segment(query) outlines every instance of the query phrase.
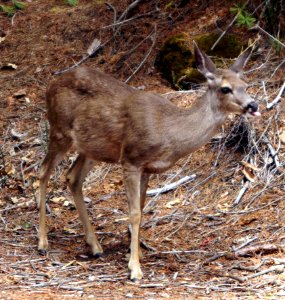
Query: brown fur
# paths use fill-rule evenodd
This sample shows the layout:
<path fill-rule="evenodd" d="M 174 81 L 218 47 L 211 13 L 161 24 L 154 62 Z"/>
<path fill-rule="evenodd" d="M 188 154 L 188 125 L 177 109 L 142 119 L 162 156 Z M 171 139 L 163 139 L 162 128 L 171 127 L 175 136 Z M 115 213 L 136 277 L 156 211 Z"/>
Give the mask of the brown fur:
<path fill-rule="evenodd" d="M 198 66 L 208 80 L 208 91 L 189 109 L 182 109 L 175 106 L 169 101 L 157 94 L 136 90 L 97 70 L 81 67 L 64 75 L 51 83 L 47 91 L 47 98 L 48 118 L 50 125 L 50 138 L 48 152 L 41 169 L 40 180 L 40 216 L 39 249 L 46 250 L 48 246 L 45 224 L 45 201 L 47 184 L 52 170 L 62 159 L 65 153 L 72 147 L 80 154 L 66 176 L 87 235 L 86 239 L 91 246 L 94 255 L 102 253 L 102 249 L 91 226 L 83 200 L 82 189 L 84 178 L 93 165 L 94 160 L 122 164 L 124 172 L 124 179 L 130 212 L 130 222 L 132 226 L 131 255 L 129 266 L 132 280 L 140 279 L 142 275 L 139 262 L 139 228 L 148 180 L 150 173 L 159 173 L 169 168 L 180 158 L 196 150 L 209 141 L 223 123 L 229 113 L 246 113 L 248 105 L 252 100 L 245 92 L 245 84 L 236 72 L 238 68 L 243 66 L 249 54 L 240 57 L 234 65 L 235 72 L 230 70 L 216 70 L 214 65 L 208 57 L 195 47 Z M 223 85 L 227 85 L 232 89 L 232 93 L 224 94 L 220 91 Z"/>

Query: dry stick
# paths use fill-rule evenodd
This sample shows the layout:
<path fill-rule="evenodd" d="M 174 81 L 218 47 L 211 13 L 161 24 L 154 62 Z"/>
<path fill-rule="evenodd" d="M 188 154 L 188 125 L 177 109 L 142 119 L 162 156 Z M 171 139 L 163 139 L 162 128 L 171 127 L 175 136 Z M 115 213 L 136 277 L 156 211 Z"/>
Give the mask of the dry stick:
<path fill-rule="evenodd" d="M 283 273 L 284 271 L 284 265 L 276 265 L 278 266 L 273 266 L 267 269 L 256 273 L 248 276 L 240 276 L 228 274 L 229 273 L 224 274 L 224 276 L 238 281 L 238 282 L 243 283 L 249 280 L 250 279 L 267 274 L 267 273 L 274 272 L 278 274 Z"/>
<path fill-rule="evenodd" d="M 211 48 L 211 51 L 213 51 L 216 46 L 224 36 L 230 29 L 233 25 L 238 17 L 240 13 L 238 13 L 227 27 L 225 31 L 222 32 L 222 33 L 216 41 Z"/>
<path fill-rule="evenodd" d="M 140 69 L 144 63 L 145 63 L 154 47 L 156 41 L 157 27 L 155 23 L 154 33 L 152 37 L 150 38 L 154 41 L 153 42 L 150 49 L 149 49 L 144 58 L 139 65 L 134 71 L 127 79 L 126 81 L 125 79 L 125 83 L 128 83 L 131 79 Z"/>
<path fill-rule="evenodd" d="M 240 11 L 239 11 L 231 22 L 227 27 L 225 30 L 216 41 L 211 48 L 211 51 L 212 49 L 213 51 L 216 46 L 227 32 L 228 32 L 233 25 L 236 20 L 240 14 Z M 249 0 L 247 0 L 247 1 L 243 6 L 241 9 L 241 10 L 248 4 Z"/>
<path fill-rule="evenodd" d="M 146 16 L 153 15 L 154 12 L 157 12 L 155 11 L 151 11 L 149 12 L 144 14 L 138 15 L 134 17 L 118 22 L 115 22 L 112 24 L 101 27 L 101 29 L 108 29 L 113 27 L 117 27 L 118 26 L 123 25 L 129 22 Z"/>
<path fill-rule="evenodd" d="M 126 9 L 119 18 L 118 21 L 122 21 L 127 15 L 129 12 L 130 11 L 136 7 L 142 0 L 137 0 L 133 2 L 126 8 Z"/>
<path fill-rule="evenodd" d="M 167 192 L 176 188 L 180 185 L 181 185 L 189 181 L 195 180 L 196 176 L 194 173 L 193 175 L 187 176 L 184 177 L 179 180 L 169 184 L 165 185 L 164 187 L 150 190 L 147 191 L 147 196 L 156 196 L 159 194 Z"/>
<path fill-rule="evenodd" d="M 283 93 L 285 89 L 285 82 L 284 80 L 283 84 L 280 89 L 277 96 L 276 97 L 272 102 L 267 104 L 267 109 L 270 109 L 278 103 L 281 99 Z"/>
<path fill-rule="evenodd" d="M 250 182 L 248 181 L 246 181 L 240 191 L 233 204 L 233 206 L 234 206 L 238 205 L 243 196 L 249 187 Z"/>
<path fill-rule="evenodd" d="M 115 8 L 109 3 L 105 3 L 109 8 L 113 10 L 114 16 L 114 25 L 116 23 L 117 19 L 117 12 Z M 104 26 L 106 27 L 102 27 L 102 28 L 106 28 L 107 26 Z M 113 31 L 115 31 L 115 28 L 113 28 Z M 109 26 L 113 26 L 111 25 L 107 25 Z"/>
<path fill-rule="evenodd" d="M 279 168 L 280 166 L 280 164 L 277 151 L 274 148 L 270 143 L 267 137 L 265 135 L 263 139 L 266 144 L 267 144 L 269 152 L 273 159 L 275 164 L 276 168 Z"/>
<path fill-rule="evenodd" d="M 254 238 L 250 239 L 239 246 L 233 249 L 234 252 L 239 250 L 245 247 L 251 243 L 252 242 L 256 240 L 257 239 L 259 238 L 257 237 L 252 237 Z"/>
<path fill-rule="evenodd" d="M 254 30 L 256 30 L 256 29 L 260 31 L 268 36 L 283 47 L 285 48 L 285 43 L 284 45 L 281 41 L 270 34 L 258 25 L 253 26 L 251 29 Z"/>

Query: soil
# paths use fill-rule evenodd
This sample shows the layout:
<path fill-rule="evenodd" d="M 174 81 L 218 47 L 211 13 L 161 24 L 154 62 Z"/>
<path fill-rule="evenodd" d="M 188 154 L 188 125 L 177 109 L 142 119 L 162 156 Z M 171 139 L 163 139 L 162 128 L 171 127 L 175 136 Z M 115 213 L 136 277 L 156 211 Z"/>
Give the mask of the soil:
<path fill-rule="evenodd" d="M 80 0 L 76 6 L 70 6 L 63 1 L 29 0 L 24 8 L 11 17 L 0 11 L 0 108 L 1 112 L 0 125 L 0 299 L 126 299 L 169 299 L 251 299 L 262 298 L 279 299 L 285 296 L 283 247 L 285 240 L 284 223 L 285 197 L 284 174 L 284 103 L 279 103 L 270 110 L 265 105 L 276 97 L 284 80 L 284 47 L 278 55 L 271 46 L 266 36 L 260 36 L 258 48 L 248 66 L 249 93 L 253 94 L 259 103 L 262 116 L 258 121 L 247 121 L 239 117 L 231 117 L 218 135 L 209 144 L 183 160 L 165 174 L 152 176 L 149 189 L 157 188 L 191 174 L 197 174 L 195 179 L 169 192 L 148 198 L 141 231 L 143 252 L 142 267 L 145 276 L 139 283 L 129 281 L 127 269 L 129 240 L 127 203 L 125 197 L 120 166 L 100 163 L 89 173 L 84 186 L 84 194 L 89 213 L 104 250 L 104 255 L 97 259 L 92 257 L 84 239 L 83 230 L 65 182 L 65 174 L 77 155 L 71 152 L 54 172 L 48 190 L 48 206 L 49 250 L 44 256 L 37 251 L 38 212 L 36 201 L 39 168 L 46 152 L 48 140 L 48 124 L 46 118 L 45 91 L 55 72 L 71 67 L 82 58 L 95 37 L 101 41 L 102 49 L 83 63 L 89 67 L 97 67 L 132 86 L 167 94 L 176 105 L 188 108 L 202 92 L 202 87 L 191 93 L 175 93 L 155 68 L 155 58 L 164 40 L 172 34 L 184 32 L 194 35 L 217 30 L 223 31 L 234 16 L 230 13 L 231 1 L 220 1 L 207 5 L 205 1 L 143 1 L 127 13 L 128 21 L 117 27 L 111 26 L 132 3 L 126 0 L 109 2 Z M 256 32 L 234 26 L 231 30 L 246 40 L 256 38 Z M 233 205 L 244 186 L 245 192 L 239 203 Z M 246 168 L 242 161 L 250 163 Z M 0 1 L 7 5 L 11 1 Z"/>

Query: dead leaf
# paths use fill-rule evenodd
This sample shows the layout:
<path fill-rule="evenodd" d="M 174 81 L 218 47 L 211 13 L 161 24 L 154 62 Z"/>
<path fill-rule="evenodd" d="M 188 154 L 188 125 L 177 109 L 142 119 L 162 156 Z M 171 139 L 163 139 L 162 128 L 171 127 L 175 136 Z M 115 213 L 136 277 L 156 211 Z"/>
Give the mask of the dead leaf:
<path fill-rule="evenodd" d="M 19 203 L 19 198 L 15 197 L 11 197 L 11 200 L 13 204 L 15 204 Z"/>
<path fill-rule="evenodd" d="M 116 223 L 127 221 L 129 220 L 129 217 L 120 217 L 122 218 L 118 218 L 113 221 Z"/>
<path fill-rule="evenodd" d="M 15 70 L 19 67 L 17 65 L 10 63 L 6 64 L 1 66 L 1 70 Z"/>
<path fill-rule="evenodd" d="M 16 172 L 16 170 L 14 166 L 12 165 L 14 164 L 10 164 L 5 167 L 5 171 L 7 175 L 14 175 Z"/>
<path fill-rule="evenodd" d="M 245 167 L 242 171 L 242 172 L 248 181 L 249 180 L 250 182 L 254 182 L 255 180 L 255 174 L 253 174 L 253 173 L 250 169 L 246 168 Z"/>
<path fill-rule="evenodd" d="M 16 130 L 12 128 L 11 131 L 12 136 L 15 138 L 21 139 L 27 136 L 28 134 L 28 132 L 21 133 L 16 131 Z"/>
<path fill-rule="evenodd" d="M 165 207 L 167 208 L 171 208 L 177 204 L 180 204 L 182 200 L 180 199 L 176 199 L 172 200 L 166 203 Z"/>
<path fill-rule="evenodd" d="M 281 134 L 280 133 L 279 137 L 282 143 L 285 143 L 285 130 L 283 130 Z"/>
<path fill-rule="evenodd" d="M 21 98 L 25 96 L 26 96 L 26 90 L 25 89 L 21 89 L 19 90 L 13 94 L 13 97 L 17 98 Z"/>
<path fill-rule="evenodd" d="M 54 197 L 51 199 L 50 200 L 51 202 L 56 203 L 62 202 L 66 200 L 66 198 L 62 196 L 58 197 Z"/>
<path fill-rule="evenodd" d="M 75 230 L 67 227 L 64 227 L 63 230 L 65 233 L 72 234 L 76 234 L 79 233 Z"/>
<path fill-rule="evenodd" d="M 258 171 L 261 170 L 252 164 L 245 161 L 241 161 L 241 164 L 245 167 L 251 169 L 255 171 Z"/>

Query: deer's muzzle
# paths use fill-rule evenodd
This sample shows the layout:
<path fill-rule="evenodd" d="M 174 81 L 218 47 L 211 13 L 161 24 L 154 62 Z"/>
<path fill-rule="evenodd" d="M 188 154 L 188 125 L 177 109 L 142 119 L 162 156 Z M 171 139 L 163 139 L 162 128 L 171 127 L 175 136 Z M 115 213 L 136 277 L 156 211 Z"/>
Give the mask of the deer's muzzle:
<path fill-rule="evenodd" d="M 261 115 L 259 111 L 258 110 L 258 104 L 255 102 L 253 101 L 249 103 L 246 108 L 246 113 L 253 116 L 259 116 Z"/>

